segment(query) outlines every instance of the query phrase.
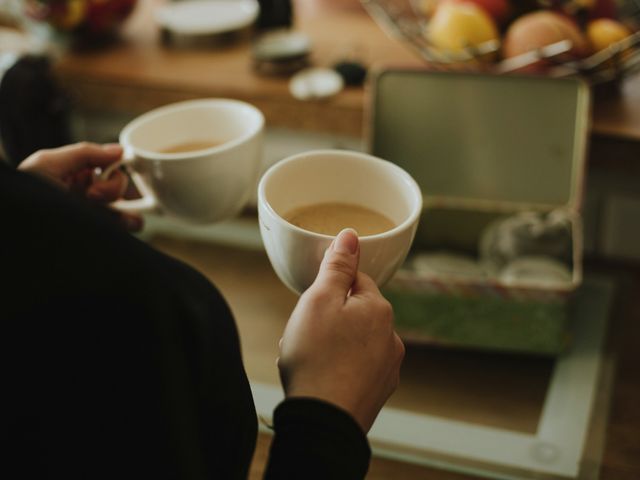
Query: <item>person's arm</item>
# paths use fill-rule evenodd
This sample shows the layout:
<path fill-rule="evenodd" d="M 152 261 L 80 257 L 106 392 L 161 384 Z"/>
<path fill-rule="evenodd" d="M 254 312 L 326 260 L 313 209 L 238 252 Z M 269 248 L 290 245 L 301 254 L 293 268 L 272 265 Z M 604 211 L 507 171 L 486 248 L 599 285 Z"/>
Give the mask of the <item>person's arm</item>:
<path fill-rule="evenodd" d="M 400 365 L 404 356 L 404 346 L 394 330 L 392 308 L 380 293 L 372 279 L 358 271 L 359 241 L 354 231 L 346 230 L 339 234 L 326 253 L 316 281 L 301 297 L 286 327 L 280 346 L 281 355 L 278 363 L 286 398 L 273 413 L 274 436 L 265 478 L 271 480 L 286 478 L 361 479 L 366 475 L 370 457 L 370 450 L 365 436 L 383 405 L 398 385 Z"/>
<path fill-rule="evenodd" d="M 286 399 L 274 410 L 274 437 L 271 445 L 269 461 L 265 476 L 267 480 L 302 478 L 307 479 L 343 479 L 347 480 L 364 478 L 368 469 L 371 453 L 365 434 L 350 413 L 340 409 L 335 405 L 313 398 L 294 397 Z"/>
<path fill-rule="evenodd" d="M 42 171 L 14 171 L 8 166 L 0 166 L 0 213 L 4 226 L 0 263 L 7 281 L 0 313 L 3 329 L 1 350 L 12 359 L 5 369 L 8 408 L 2 417 L 11 443 L 10 456 L 24 478 L 64 477 L 69 480 L 89 478 L 98 479 L 127 475 L 155 479 L 246 479 L 256 442 L 257 420 L 233 316 L 220 292 L 199 272 L 127 233 L 113 212 L 94 201 L 68 191 L 71 186 L 54 177 L 44 182 Z M 59 149 L 41 153 L 54 158 Z M 108 160 L 118 161 L 117 148 Z"/>

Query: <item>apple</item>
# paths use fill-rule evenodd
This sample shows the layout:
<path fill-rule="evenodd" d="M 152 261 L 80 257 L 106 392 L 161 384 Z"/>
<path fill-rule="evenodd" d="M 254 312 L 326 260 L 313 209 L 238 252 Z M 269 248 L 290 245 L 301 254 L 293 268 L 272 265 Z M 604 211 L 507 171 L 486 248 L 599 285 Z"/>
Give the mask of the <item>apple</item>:
<path fill-rule="evenodd" d="M 509 27 L 506 33 L 503 44 L 503 57 L 509 58 L 564 40 L 570 40 L 572 44 L 570 55 L 577 58 L 584 57 L 590 53 L 590 48 L 586 39 L 575 23 L 562 14 L 549 10 L 540 10 L 523 16 L 515 20 Z"/>
<path fill-rule="evenodd" d="M 44 6 L 46 12 L 46 17 L 48 17 L 51 24 L 55 27 L 61 30 L 71 30 L 81 24 L 85 17 L 87 9 L 87 4 L 85 0 L 66 0 L 62 1 L 57 1 L 47 4 L 40 1 L 39 3 Z"/>
<path fill-rule="evenodd" d="M 509 18 L 511 11 L 511 6 L 508 0 L 452 0 L 458 3 L 465 2 L 475 4 L 486 11 L 494 20 L 498 24 L 503 24 Z"/>
<path fill-rule="evenodd" d="M 133 10 L 136 4 L 136 0 L 27 0 L 25 4 L 26 11 L 33 17 L 50 24 L 59 31 L 94 37 L 112 35 L 124 20 Z"/>
<path fill-rule="evenodd" d="M 473 3 L 446 0 L 439 4 L 429 23 L 425 34 L 434 47 L 446 51 L 457 53 L 463 52 L 465 48 L 477 46 L 485 42 L 499 39 L 499 32 L 494 21 L 485 10 Z"/>
<path fill-rule="evenodd" d="M 84 26 L 90 35 L 103 35 L 112 33 L 129 15 L 134 8 L 137 0 L 86 0 L 88 3 L 88 7 Z"/>

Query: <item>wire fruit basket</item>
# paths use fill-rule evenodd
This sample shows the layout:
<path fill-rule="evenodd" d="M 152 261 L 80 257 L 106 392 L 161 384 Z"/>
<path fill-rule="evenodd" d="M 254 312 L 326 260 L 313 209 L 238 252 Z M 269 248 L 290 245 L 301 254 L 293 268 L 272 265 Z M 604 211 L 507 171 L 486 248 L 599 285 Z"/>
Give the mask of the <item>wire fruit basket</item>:
<path fill-rule="evenodd" d="M 616 17 L 614 21 L 624 26 L 630 34 L 598 50 L 592 49 L 585 55 L 574 55 L 575 40 L 565 38 L 542 45 L 519 54 L 510 56 L 504 55 L 505 38 L 515 21 L 532 12 L 547 10 L 558 15 L 558 5 L 586 5 L 588 1 L 535 0 L 533 8 L 511 15 L 508 21 L 497 27 L 498 35 L 485 41 L 466 44 L 454 49 L 447 49 L 435 44 L 429 35 L 433 18 L 425 10 L 427 5 L 434 10 L 450 0 L 360 0 L 364 8 L 376 22 L 388 35 L 400 39 L 429 64 L 430 68 L 448 70 L 477 70 L 499 74 L 515 72 L 542 73 L 547 76 L 558 77 L 579 76 L 592 85 L 615 82 L 640 70 L 640 0 L 627 0 L 616 4 Z M 566 18 L 570 18 L 581 31 L 585 30 L 590 20 L 587 12 L 576 6 L 575 16 L 562 12 Z M 463 3 L 464 0 L 453 0 L 453 3 Z M 511 1 L 521 7 L 523 2 Z M 585 44 L 589 43 L 585 35 Z"/>

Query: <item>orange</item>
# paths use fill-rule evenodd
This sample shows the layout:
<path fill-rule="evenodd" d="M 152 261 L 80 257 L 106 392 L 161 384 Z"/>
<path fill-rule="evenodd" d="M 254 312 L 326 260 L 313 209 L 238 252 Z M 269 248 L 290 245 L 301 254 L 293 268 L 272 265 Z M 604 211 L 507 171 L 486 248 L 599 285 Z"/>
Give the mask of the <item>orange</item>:
<path fill-rule="evenodd" d="M 594 51 L 600 51 L 617 42 L 618 42 L 631 35 L 630 29 L 618 21 L 606 18 L 601 18 L 591 21 L 587 26 L 586 33 Z"/>

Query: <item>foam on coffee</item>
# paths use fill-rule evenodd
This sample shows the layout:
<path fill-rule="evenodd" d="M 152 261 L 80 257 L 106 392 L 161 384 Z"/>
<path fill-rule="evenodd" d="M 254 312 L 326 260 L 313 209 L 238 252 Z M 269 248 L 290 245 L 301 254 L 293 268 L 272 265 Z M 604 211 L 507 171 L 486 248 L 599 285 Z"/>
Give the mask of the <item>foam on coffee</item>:
<path fill-rule="evenodd" d="M 366 207 L 345 203 L 318 203 L 293 209 L 284 215 L 285 220 L 303 229 L 317 233 L 329 235 L 336 235 L 345 228 L 354 228 L 360 236 L 375 235 L 392 229 L 397 225 L 388 218 L 382 214 Z"/>

